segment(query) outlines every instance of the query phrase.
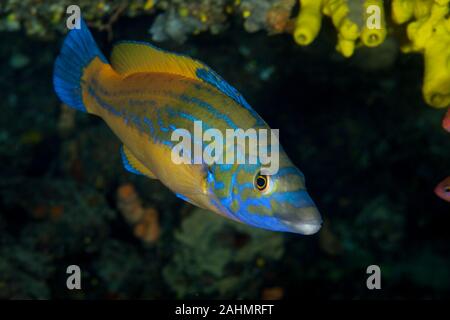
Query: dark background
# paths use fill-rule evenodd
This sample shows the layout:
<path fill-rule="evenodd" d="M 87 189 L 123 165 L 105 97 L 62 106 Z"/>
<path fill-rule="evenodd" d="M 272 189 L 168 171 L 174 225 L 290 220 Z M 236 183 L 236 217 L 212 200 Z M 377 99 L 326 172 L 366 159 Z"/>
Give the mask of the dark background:
<path fill-rule="evenodd" d="M 190 37 L 183 45 L 167 42 L 158 46 L 191 55 L 205 62 L 239 90 L 272 128 L 280 128 L 281 143 L 293 161 L 305 174 L 307 185 L 325 220 L 325 225 L 319 234 L 312 236 L 277 233 L 241 226 L 186 204 L 158 182 L 128 173 L 121 165 L 118 140 L 101 120 L 91 115 L 64 111 L 52 88 L 52 68 L 64 35 L 58 34 L 53 40 L 30 37 L 20 31 L 0 33 L 0 160 L 0 298 L 141 299 L 179 298 L 217 298 L 404 299 L 450 298 L 449 205 L 433 193 L 434 186 L 449 174 L 450 138 L 440 126 L 444 111 L 426 106 L 421 95 L 423 60 L 419 54 L 401 55 L 394 39 L 376 50 L 360 49 L 352 59 L 344 59 L 334 50 L 335 33 L 327 22 L 315 43 L 305 48 L 298 47 L 289 35 L 268 36 L 265 32 L 249 34 L 233 21 L 226 31 L 218 35 L 203 34 Z M 143 206 L 158 212 L 159 222 L 153 222 L 160 233 L 156 241 L 148 241 L 143 234 L 137 235 L 124 217 L 117 194 L 119 187 L 129 183 L 133 185 Z M 148 40 L 149 18 L 120 18 L 113 26 L 113 39 Z M 66 267 L 71 264 L 80 265 L 82 272 L 82 291 L 66 290 Z M 379 265 L 382 273 L 382 290 L 369 291 L 366 287 L 366 267 L 373 264 Z M 94 36 L 108 58 L 112 45 L 105 33 L 94 29 Z"/>

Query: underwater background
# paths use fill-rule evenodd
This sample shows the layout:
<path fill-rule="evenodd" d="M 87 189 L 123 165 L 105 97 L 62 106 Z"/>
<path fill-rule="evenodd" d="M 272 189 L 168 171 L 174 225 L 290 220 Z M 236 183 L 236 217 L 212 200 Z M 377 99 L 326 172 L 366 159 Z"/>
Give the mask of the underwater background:
<path fill-rule="evenodd" d="M 324 19 L 318 38 L 307 46 L 298 46 L 288 32 L 281 31 L 245 11 L 264 13 L 275 5 L 291 5 L 293 12 L 299 8 L 290 1 L 231 1 L 238 13 L 226 15 L 230 1 L 118 1 L 104 2 L 79 1 L 82 12 L 103 52 L 108 57 L 114 42 L 120 40 L 140 40 L 155 43 L 162 48 L 190 55 L 208 64 L 239 91 L 272 128 L 279 128 L 281 143 L 293 162 L 305 173 L 307 186 L 325 221 L 322 231 L 312 236 L 271 232 L 235 223 L 182 201 L 158 181 L 131 174 L 123 168 L 119 152 L 120 142 L 98 117 L 73 111 L 62 105 L 54 92 L 52 81 L 53 64 L 64 38 L 66 1 L 7 1 L 0 5 L 0 204 L 0 299 L 166 299 L 170 298 L 357 299 L 419 299 L 450 298 L 450 206 L 432 192 L 436 184 L 449 174 L 450 136 L 440 126 L 446 110 L 430 108 L 421 95 L 424 70 L 423 55 L 400 53 L 398 37 L 390 35 L 376 48 L 359 47 L 349 59 L 335 51 L 336 33 L 331 22 Z M 66 290 L 66 267 L 79 264 L 82 272 L 82 290 Z M 366 268 L 373 264 L 381 266 L 382 290 L 368 290 Z M 289 23 L 290 13 L 276 17 Z M 198 5 L 203 11 L 193 11 Z"/>

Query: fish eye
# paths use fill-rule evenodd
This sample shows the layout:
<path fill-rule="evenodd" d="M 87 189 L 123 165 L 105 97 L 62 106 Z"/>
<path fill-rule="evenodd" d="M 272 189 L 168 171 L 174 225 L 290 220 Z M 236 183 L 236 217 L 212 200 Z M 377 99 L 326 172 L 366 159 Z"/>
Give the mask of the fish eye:
<path fill-rule="evenodd" d="M 450 193 L 450 186 L 445 186 L 444 189 L 445 194 L 446 193 Z"/>
<path fill-rule="evenodd" d="M 259 191 L 263 191 L 267 189 L 268 183 L 268 179 L 266 175 L 258 174 L 255 178 L 255 186 Z"/>

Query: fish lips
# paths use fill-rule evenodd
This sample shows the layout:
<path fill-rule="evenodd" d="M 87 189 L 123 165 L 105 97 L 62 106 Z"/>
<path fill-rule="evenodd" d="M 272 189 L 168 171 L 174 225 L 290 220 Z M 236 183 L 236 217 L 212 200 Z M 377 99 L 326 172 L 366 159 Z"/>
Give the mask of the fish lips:
<path fill-rule="evenodd" d="M 290 232 L 306 235 L 311 235 L 317 233 L 321 228 L 323 222 L 320 214 L 314 202 L 306 190 L 305 189 L 292 194 L 279 196 L 278 201 L 282 200 L 286 201 L 286 205 L 280 207 L 278 211 L 274 214 L 286 228 Z"/>
<path fill-rule="evenodd" d="M 315 206 L 311 206 L 302 208 L 297 211 L 289 213 L 290 212 L 276 214 L 277 218 L 288 228 L 290 232 L 297 233 L 305 235 L 311 235 L 317 233 L 321 228 L 323 221 L 319 212 Z"/>

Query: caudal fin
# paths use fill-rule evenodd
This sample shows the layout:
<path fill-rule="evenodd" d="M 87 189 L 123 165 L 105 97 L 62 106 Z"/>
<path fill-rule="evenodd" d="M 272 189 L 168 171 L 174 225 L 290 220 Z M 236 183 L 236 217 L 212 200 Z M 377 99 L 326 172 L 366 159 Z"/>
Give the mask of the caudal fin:
<path fill-rule="evenodd" d="M 61 51 L 55 62 L 53 78 L 53 82 L 56 93 L 62 102 L 75 109 L 85 112 L 87 112 L 82 100 L 81 85 L 81 80 L 84 70 L 96 56 L 105 63 L 108 63 L 96 44 L 88 28 L 83 19 L 80 22 L 81 29 L 72 29 L 65 38 Z"/>

